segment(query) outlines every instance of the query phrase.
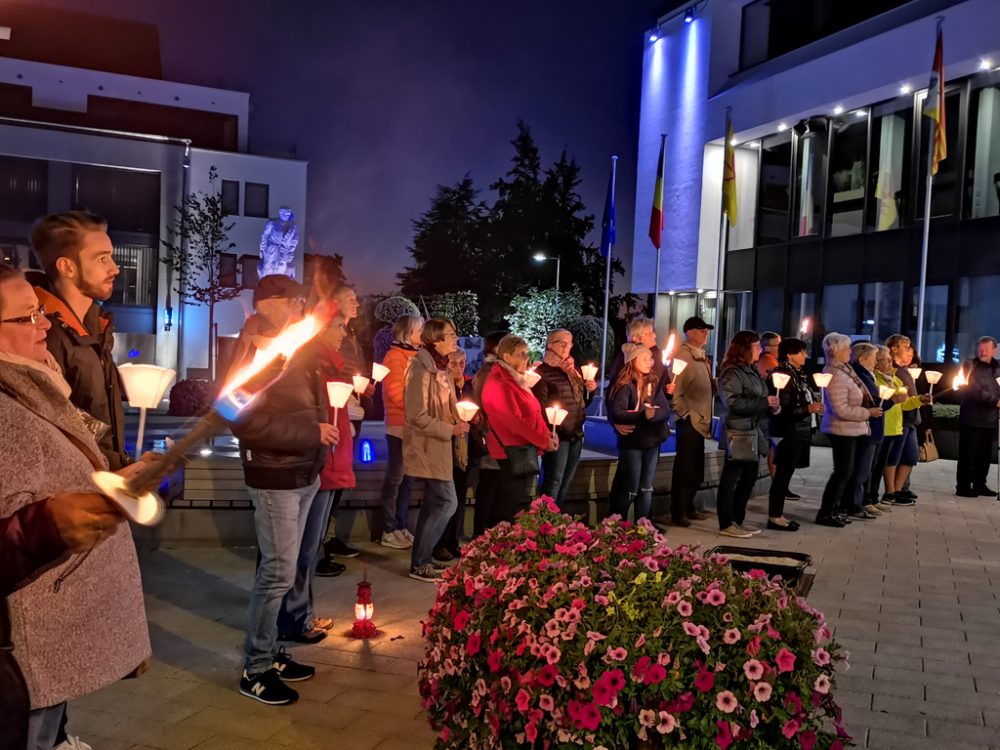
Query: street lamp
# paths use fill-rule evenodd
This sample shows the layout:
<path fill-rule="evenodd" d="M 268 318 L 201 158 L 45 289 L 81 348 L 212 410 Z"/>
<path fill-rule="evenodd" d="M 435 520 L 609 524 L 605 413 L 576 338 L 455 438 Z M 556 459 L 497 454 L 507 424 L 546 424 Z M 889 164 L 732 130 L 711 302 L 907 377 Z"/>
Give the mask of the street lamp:
<path fill-rule="evenodd" d="M 549 260 L 555 260 L 556 264 L 556 269 L 555 288 L 558 295 L 559 292 L 560 284 L 561 256 L 548 256 L 541 252 L 536 252 L 533 256 L 533 260 L 537 263 L 542 263 Z"/>

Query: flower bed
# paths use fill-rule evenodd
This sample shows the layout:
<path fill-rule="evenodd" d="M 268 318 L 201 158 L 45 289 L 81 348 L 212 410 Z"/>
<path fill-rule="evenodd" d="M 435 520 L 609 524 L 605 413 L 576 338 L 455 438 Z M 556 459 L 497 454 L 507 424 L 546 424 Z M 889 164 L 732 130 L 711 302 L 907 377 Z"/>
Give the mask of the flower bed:
<path fill-rule="evenodd" d="M 439 737 L 436 748 L 580 747 L 610 750 L 640 746 L 698 748 L 794 748 L 798 750 L 838 750 L 851 741 L 840 725 L 841 712 L 833 698 L 834 666 L 842 657 L 821 614 L 762 573 L 736 574 L 721 557 L 703 557 L 692 548 L 669 548 L 666 538 L 645 521 L 637 525 L 611 518 L 594 530 L 559 513 L 548 497 L 540 499 L 512 525 L 502 524 L 468 545 L 459 564 L 446 573 L 424 629 L 428 650 L 419 667 L 422 702 Z"/>

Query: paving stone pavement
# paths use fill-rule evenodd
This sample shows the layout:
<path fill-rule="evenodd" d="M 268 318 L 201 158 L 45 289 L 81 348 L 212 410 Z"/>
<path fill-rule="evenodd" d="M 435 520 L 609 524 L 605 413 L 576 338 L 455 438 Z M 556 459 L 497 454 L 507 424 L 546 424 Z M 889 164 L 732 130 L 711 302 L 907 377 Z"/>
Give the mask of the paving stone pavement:
<path fill-rule="evenodd" d="M 421 652 L 419 620 L 433 602 L 434 586 L 407 578 L 408 553 L 361 544 L 373 586 L 379 638 L 364 642 L 349 638 L 354 591 L 362 569 L 361 560 L 348 560 L 349 571 L 337 579 L 317 579 L 317 613 L 338 620 L 330 636 L 319 645 L 290 647 L 296 659 L 317 665 L 317 679 L 296 685 L 302 696 L 297 705 L 281 708 L 267 707 L 239 695 L 236 688 L 241 666 L 241 644 L 255 557 L 253 549 L 194 549 L 147 552 L 141 555 L 154 658 L 150 671 L 138 680 L 122 682 L 70 704 L 70 729 L 100 750 L 252 750 L 289 747 L 346 750 L 427 750 L 435 740 L 419 706 L 415 668 Z M 809 552 L 816 576 L 809 602 L 826 613 L 838 639 L 851 653 L 851 668 L 838 678 L 837 694 L 858 746 L 881 750 L 908 749 L 986 750 L 1000 745 L 1000 503 L 985 498 L 963 499 L 952 496 L 955 463 L 943 460 L 916 468 L 912 488 L 921 496 L 915 508 L 900 508 L 877 520 L 837 530 L 811 525 L 830 466 L 829 450 L 814 449 L 812 467 L 797 474 L 792 487 L 804 500 L 787 504 L 786 515 L 805 522 L 799 533 L 765 532 L 746 546 Z M 687 529 L 669 529 L 672 541 L 720 545 L 714 518 Z M 761 526 L 766 520 L 766 497 L 753 499 L 747 521 Z"/>

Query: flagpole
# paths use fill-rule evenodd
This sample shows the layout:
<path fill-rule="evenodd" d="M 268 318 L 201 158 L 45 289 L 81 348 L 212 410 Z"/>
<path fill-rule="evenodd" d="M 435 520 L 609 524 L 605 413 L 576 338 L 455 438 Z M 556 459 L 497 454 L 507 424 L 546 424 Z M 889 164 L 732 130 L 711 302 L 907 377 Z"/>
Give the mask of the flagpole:
<path fill-rule="evenodd" d="M 731 107 L 727 107 L 723 142 L 722 187 L 720 209 L 720 228 L 719 245 L 717 259 L 716 304 L 715 325 L 712 348 L 712 366 L 717 368 L 723 306 L 722 301 L 724 276 L 725 254 L 728 243 L 728 226 L 725 190 L 726 174 L 726 159 L 728 144 Z"/>
<path fill-rule="evenodd" d="M 924 328 L 926 284 L 926 278 L 929 248 L 929 232 L 931 220 L 931 205 L 933 182 L 933 162 L 935 150 L 936 132 L 938 125 L 938 121 L 928 117 L 931 123 L 928 141 L 928 154 L 924 212 L 924 222 L 922 236 L 921 262 L 918 297 L 918 315 L 916 337 L 916 352 L 918 356 L 923 357 L 922 345 Z M 944 118 L 943 105 L 943 93 L 945 83 L 942 76 L 938 76 L 938 85 L 941 100 L 939 117 Z M 938 17 L 936 39 L 940 34 L 943 17 Z M 924 107 L 928 104 L 925 98 Z"/>
<path fill-rule="evenodd" d="M 602 334 L 600 371 L 601 375 L 600 388 L 600 399 L 598 416 L 605 416 L 605 395 L 607 342 L 609 319 L 609 307 L 613 241 L 607 248 L 603 328 Z M 613 201 L 616 179 L 616 169 L 618 156 L 612 155 L 612 168 L 610 188 L 611 201 Z"/>
<path fill-rule="evenodd" d="M 656 265 L 655 274 L 652 318 L 655 326 L 656 317 L 658 310 L 661 270 L 661 260 L 662 230 L 659 244 L 656 248 Z M 660 197 L 661 226 L 663 222 L 663 212 L 665 209 L 663 199 L 663 188 L 662 181 L 659 185 Z M 665 144 L 666 134 L 661 134 L 661 145 L 660 152 L 662 156 L 665 151 Z M 661 167 L 662 161 L 658 166 L 658 171 Z"/>

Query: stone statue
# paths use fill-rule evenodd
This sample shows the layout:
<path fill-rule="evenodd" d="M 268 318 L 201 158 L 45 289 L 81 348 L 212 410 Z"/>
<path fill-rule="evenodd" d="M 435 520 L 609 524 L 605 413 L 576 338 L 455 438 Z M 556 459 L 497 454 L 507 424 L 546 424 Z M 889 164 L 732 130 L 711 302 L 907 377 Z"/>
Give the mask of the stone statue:
<path fill-rule="evenodd" d="M 279 217 L 268 221 L 261 236 L 260 247 L 260 259 L 257 270 L 259 278 L 274 274 L 281 274 L 295 278 L 294 256 L 298 243 L 298 231 L 294 218 L 294 213 L 286 205 L 279 208 Z"/>

